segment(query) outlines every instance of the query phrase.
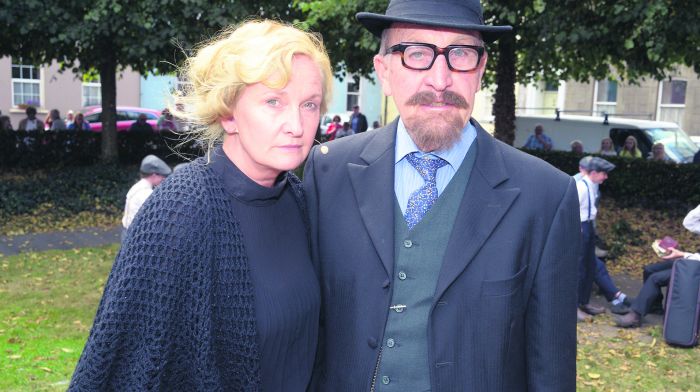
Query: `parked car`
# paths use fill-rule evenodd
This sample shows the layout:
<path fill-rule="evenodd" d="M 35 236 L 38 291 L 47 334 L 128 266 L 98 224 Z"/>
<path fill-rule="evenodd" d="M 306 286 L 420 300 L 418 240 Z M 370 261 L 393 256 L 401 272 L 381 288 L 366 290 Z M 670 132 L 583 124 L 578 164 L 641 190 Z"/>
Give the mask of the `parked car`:
<path fill-rule="evenodd" d="M 147 121 L 156 131 L 157 122 L 161 114 L 158 110 L 135 107 L 125 107 L 117 106 L 117 132 L 128 131 L 129 127 L 135 122 L 140 114 L 145 114 L 147 117 Z M 84 114 L 85 120 L 89 122 L 92 131 L 100 132 L 102 129 L 102 106 L 91 106 L 83 109 L 82 112 Z"/>

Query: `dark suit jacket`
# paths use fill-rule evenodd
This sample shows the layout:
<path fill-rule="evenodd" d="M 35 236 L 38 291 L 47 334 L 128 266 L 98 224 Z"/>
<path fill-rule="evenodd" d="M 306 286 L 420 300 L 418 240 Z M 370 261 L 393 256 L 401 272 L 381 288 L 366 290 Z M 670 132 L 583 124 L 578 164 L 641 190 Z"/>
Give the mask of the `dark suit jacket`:
<path fill-rule="evenodd" d="M 577 255 L 579 250 L 580 226 L 576 186 L 571 178 L 542 161 L 495 140 L 472 120 L 477 129 L 478 154 L 445 254 L 432 304 L 427 333 L 432 392 L 479 391 L 575 391 Z M 318 147 L 314 148 L 307 162 L 304 179 L 311 219 L 314 256 L 321 277 L 323 306 L 319 354 L 314 384 L 319 391 L 369 391 L 390 304 L 394 272 L 394 150 L 397 121 L 384 128 L 328 143 L 325 155 Z"/>

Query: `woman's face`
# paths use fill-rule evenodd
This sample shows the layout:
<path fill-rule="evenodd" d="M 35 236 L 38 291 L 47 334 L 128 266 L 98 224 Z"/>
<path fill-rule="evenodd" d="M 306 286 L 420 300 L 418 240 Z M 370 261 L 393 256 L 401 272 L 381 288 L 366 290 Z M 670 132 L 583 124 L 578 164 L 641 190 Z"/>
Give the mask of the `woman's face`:
<path fill-rule="evenodd" d="M 635 143 L 633 139 L 629 138 L 625 140 L 625 147 L 627 150 L 631 150 L 635 147 Z"/>
<path fill-rule="evenodd" d="M 612 149 L 612 141 L 609 139 L 603 139 L 601 143 L 602 150 L 607 151 Z"/>
<path fill-rule="evenodd" d="M 320 69 L 312 59 L 304 55 L 295 55 L 292 61 L 292 68 L 288 84 L 280 89 L 269 88 L 262 83 L 251 84 L 244 88 L 233 109 L 230 118 L 222 119 L 221 123 L 226 132 L 224 140 L 224 150 L 237 167 L 253 180 L 264 186 L 272 186 L 276 178 L 281 172 L 297 168 L 305 159 L 312 145 L 320 118 L 320 109 L 323 98 L 323 83 Z"/>

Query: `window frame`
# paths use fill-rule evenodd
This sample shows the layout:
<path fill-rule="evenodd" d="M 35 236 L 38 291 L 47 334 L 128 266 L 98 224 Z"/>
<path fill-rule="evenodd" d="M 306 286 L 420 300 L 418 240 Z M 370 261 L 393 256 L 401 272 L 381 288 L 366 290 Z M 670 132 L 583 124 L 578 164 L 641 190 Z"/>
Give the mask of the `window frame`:
<path fill-rule="evenodd" d="M 13 60 L 11 63 L 11 70 L 10 74 L 11 78 L 11 96 L 12 108 L 18 109 L 24 106 L 33 106 L 38 109 L 42 107 L 41 105 L 43 101 L 42 77 L 43 73 L 41 67 L 36 67 L 38 66 L 23 64 L 21 59 L 16 64 Z M 24 102 L 20 103 L 16 103 L 15 98 L 15 88 L 17 83 L 22 85 L 27 84 L 36 85 L 38 88 L 38 94 L 31 94 L 31 97 L 37 97 L 37 101 L 35 104 L 32 99 L 27 99 L 23 91 L 19 93 L 19 94 Z M 29 69 L 32 75 L 36 74 L 37 78 L 23 78 L 23 69 Z M 14 78 L 14 71 L 16 67 L 19 67 L 19 78 Z"/>

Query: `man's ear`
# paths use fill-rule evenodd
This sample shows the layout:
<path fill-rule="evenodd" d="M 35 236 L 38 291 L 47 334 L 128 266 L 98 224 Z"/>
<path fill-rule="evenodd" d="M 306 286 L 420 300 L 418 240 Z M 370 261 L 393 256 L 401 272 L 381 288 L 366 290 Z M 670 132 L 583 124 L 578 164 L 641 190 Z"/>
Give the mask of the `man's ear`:
<path fill-rule="evenodd" d="M 387 96 L 392 96 L 391 87 L 389 80 L 390 72 L 389 65 L 386 61 L 391 59 L 378 54 L 373 57 L 374 68 L 382 87 L 383 94 Z"/>

